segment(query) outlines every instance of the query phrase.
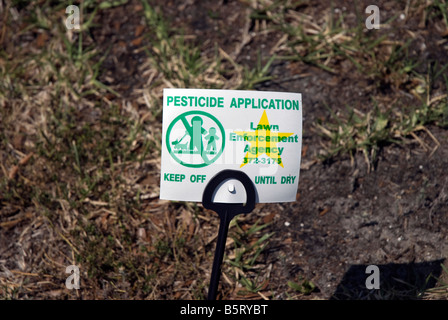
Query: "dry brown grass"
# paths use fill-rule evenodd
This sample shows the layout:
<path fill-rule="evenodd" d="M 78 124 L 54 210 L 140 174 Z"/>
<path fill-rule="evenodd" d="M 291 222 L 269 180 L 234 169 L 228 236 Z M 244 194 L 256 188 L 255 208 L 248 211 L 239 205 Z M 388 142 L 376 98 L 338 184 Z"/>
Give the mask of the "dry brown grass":
<path fill-rule="evenodd" d="M 134 9 L 158 30 L 158 38 L 149 37 L 147 44 L 134 52 L 147 55 L 138 70 L 145 82 L 133 89 L 130 95 L 123 95 L 123 83 L 104 73 L 102 65 L 110 53 L 93 40 L 88 30 L 80 33 L 66 30 L 62 22 L 64 18 L 63 6 L 39 6 L 37 1 L 19 8 L 6 1 L 7 10 L 2 13 L 7 36 L 1 39 L 7 44 L 1 55 L 0 66 L 2 81 L 0 89 L 1 121 L 1 195 L 0 296 L 7 299 L 96 299 L 111 298 L 154 299 L 201 299 L 206 291 L 217 231 L 217 216 L 212 212 L 204 211 L 200 205 L 159 200 L 161 124 L 160 120 L 162 91 L 164 87 L 238 88 L 255 83 L 255 76 L 245 83 L 244 68 L 236 63 L 232 57 L 221 49 L 213 56 L 203 56 L 188 37 L 174 35 L 160 23 L 161 14 L 143 2 Z M 81 291 L 65 289 L 65 267 L 76 264 L 81 270 Z M 227 268 L 223 288 L 225 295 L 235 295 L 240 285 Z M 241 218 L 240 223 L 250 223 L 260 212 L 249 218 Z M 255 232 L 247 241 L 261 236 Z"/>

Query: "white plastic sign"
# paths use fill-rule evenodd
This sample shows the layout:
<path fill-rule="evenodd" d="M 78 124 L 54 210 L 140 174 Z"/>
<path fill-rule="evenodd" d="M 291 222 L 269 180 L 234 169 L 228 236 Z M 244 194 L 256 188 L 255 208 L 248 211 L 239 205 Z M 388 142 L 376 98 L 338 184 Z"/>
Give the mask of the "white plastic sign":
<path fill-rule="evenodd" d="M 302 130 L 302 101 L 300 93 L 290 93 L 258 91 L 221 90 L 203 89 L 164 89 L 163 102 L 163 118 L 160 199 L 183 201 L 202 201 L 203 192 L 207 184 L 216 174 L 225 169 L 240 170 L 247 174 L 254 184 L 257 195 L 257 202 L 288 202 L 296 200 L 301 158 Z M 241 182 L 228 180 L 223 188 L 216 191 L 215 202 L 245 202 L 245 191 Z"/>

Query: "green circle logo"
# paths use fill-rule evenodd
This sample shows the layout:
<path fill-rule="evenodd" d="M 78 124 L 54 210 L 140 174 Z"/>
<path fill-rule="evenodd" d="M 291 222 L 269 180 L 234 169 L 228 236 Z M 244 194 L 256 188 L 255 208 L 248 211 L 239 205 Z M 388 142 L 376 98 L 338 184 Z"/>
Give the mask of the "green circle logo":
<path fill-rule="evenodd" d="M 175 161 L 187 167 L 198 168 L 204 167 L 211 164 L 217 160 L 223 152 L 225 145 L 225 132 L 223 127 L 216 117 L 204 111 L 189 111 L 177 116 L 170 124 L 167 130 L 166 139 L 166 145 L 169 152 Z"/>

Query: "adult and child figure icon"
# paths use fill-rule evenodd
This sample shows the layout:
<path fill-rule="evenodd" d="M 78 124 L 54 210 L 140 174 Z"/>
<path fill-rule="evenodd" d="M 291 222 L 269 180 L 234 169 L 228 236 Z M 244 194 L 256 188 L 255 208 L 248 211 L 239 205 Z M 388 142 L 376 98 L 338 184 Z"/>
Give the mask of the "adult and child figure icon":
<path fill-rule="evenodd" d="M 181 117 L 180 121 L 181 120 L 186 129 L 185 133 L 183 137 L 172 142 L 174 149 L 174 153 L 181 153 L 200 154 L 204 158 L 206 154 L 215 154 L 218 150 L 217 151 L 216 141 L 220 139 L 216 133 L 216 127 L 210 127 L 208 131 L 203 127 L 203 119 L 199 116 L 194 116 L 191 120 L 191 124 L 187 121 L 186 117 Z M 189 144 L 188 142 L 181 145 L 181 141 L 188 135 L 190 139 Z M 204 149 L 203 135 L 207 135 L 204 138 L 208 141 L 205 151 Z"/>

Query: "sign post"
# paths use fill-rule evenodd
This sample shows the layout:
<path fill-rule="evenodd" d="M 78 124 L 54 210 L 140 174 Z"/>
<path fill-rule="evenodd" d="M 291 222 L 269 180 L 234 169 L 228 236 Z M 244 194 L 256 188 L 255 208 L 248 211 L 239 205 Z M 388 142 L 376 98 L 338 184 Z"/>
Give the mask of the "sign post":
<path fill-rule="evenodd" d="M 299 178 L 302 135 L 302 105 L 301 94 L 257 91 L 218 90 L 204 89 L 164 89 L 163 106 L 162 151 L 160 198 L 169 200 L 202 202 L 204 207 L 217 212 L 220 218 L 220 224 L 208 296 L 210 300 L 216 299 L 221 264 L 223 259 L 229 223 L 238 214 L 251 212 L 257 203 L 282 202 L 295 202 Z"/>
<path fill-rule="evenodd" d="M 255 206 L 256 192 L 253 184 L 249 177 L 244 173 L 240 171 L 230 170 L 227 169 L 222 171 L 212 178 L 205 188 L 202 201 L 204 207 L 218 213 L 220 219 L 220 223 L 212 271 L 208 295 L 208 300 L 215 300 L 220 276 L 220 270 L 224 254 L 227 235 L 230 222 L 237 214 L 251 212 Z M 232 179 L 236 179 L 242 183 L 246 192 L 247 199 L 245 204 L 221 203 L 217 203 L 213 202 L 213 197 L 217 189 Z M 230 192 L 234 191 L 233 185 L 230 182 L 228 190 Z"/>

